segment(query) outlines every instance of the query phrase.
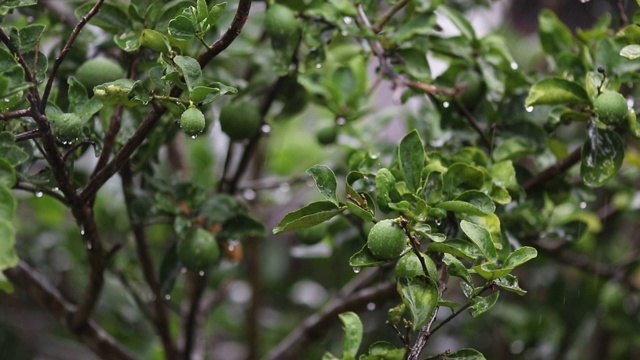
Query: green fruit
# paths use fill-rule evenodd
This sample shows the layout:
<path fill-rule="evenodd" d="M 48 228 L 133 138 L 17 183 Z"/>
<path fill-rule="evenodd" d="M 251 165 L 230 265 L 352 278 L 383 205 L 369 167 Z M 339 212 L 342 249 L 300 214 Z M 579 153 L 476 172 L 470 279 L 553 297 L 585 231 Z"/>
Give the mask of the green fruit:
<path fill-rule="evenodd" d="M 398 258 L 407 245 L 405 231 L 394 221 L 389 219 L 385 219 L 375 224 L 371 229 L 368 235 L 367 245 L 372 254 L 379 260 L 390 260 Z"/>
<path fill-rule="evenodd" d="M 57 138 L 61 141 L 65 143 L 69 143 L 74 141 L 78 139 L 82 134 L 83 122 L 81 118 L 77 115 L 73 113 L 64 113 L 58 118 L 51 120 L 54 133 Z"/>
<path fill-rule="evenodd" d="M 257 134 L 261 126 L 261 117 L 259 111 L 251 102 L 245 101 L 237 101 L 235 102 L 227 103 L 222 107 L 219 118 L 222 131 L 229 136 L 230 139 L 236 141 L 250 138 Z"/>
<path fill-rule="evenodd" d="M 628 108 L 626 100 L 622 94 L 612 91 L 606 91 L 597 97 L 594 103 L 594 113 L 605 125 L 620 126 L 627 122 Z"/>
<path fill-rule="evenodd" d="M 320 144 L 324 145 L 328 145 L 333 143 L 336 141 L 338 133 L 338 127 L 334 125 L 331 126 L 327 127 L 326 127 L 319 130 L 316 134 L 317 139 Z"/>
<path fill-rule="evenodd" d="M 265 21 L 265 32 L 275 41 L 294 41 L 297 35 L 298 25 L 294 12 L 286 6 L 279 4 L 272 4 L 266 12 Z"/>
<path fill-rule="evenodd" d="M 205 271 L 216 263 L 220 257 L 220 250 L 217 241 L 213 234 L 206 230 L 201 228 L 197 228 L 188 232 L 185 238 L 179 240 L 177 247 L 178 258 L 187 269 L 194 271 Z"/>
<path fill-rule="evenodd" d="M 420 261 L 414 252 L 412 251 L 403 256 L 397 263 L 395 269 L 395 275 L 396 279 L 403 278 L 403 277 L 408 278 L 425 275 Z M 433 278 L 437 277 L 437 270 L 435 264 L 432 259 L 423 253 L 420 254 L 423 259 L 427 268 L 428 276 Z"/>
<path fill-rule="evenodd" d="M 84 85 L 87 90 L 92 90 L 95 86 L 120 79 L 124 76 L 124 70 L 119 64 L 112 60 L 104 58 L 97 58 L 86 61 L 78 68 L 75 75 L 78 81 Z"/>
<path fill-rule="evenodd" d="M 200 110 L 194 107 L 190 107 L 182 113 L 179 124 L 182 130 L 188 135 L 192 136 L 196 136 L 201 133 L 204 129 L 206 124 L 204 115 Z"/>
<path fill-rule="evenodd" d="M 161 33 L 157 31 L 150 29 L 144 29 L 141 34 L 140 39 L 141 45 L 149 48 L 156 51 L 164 53 L 168 52 L 171 48 L 168 39 Z"/>
<path fill-rule="evenodd" d="M 319 242 L 324 238 L 327 233 L 328 227 L 328 223 L 323 223 L 316 225 L 309 228 L 303 229 L 296 232 L 298 239 L 304 244 L 311 245 L 315 244 Z"/>
<path fill-rule="evenodd" d="M 476 107 L 480 102 L 484 94 L 484 84 L 480 75 L 474 71 L 469 71 L 460 75 L 457 80 L 457 84 L 461 85 L 465 85 L 465 89 L 460 92 L 456 97 L 465 108 L 472 109 Z"/>

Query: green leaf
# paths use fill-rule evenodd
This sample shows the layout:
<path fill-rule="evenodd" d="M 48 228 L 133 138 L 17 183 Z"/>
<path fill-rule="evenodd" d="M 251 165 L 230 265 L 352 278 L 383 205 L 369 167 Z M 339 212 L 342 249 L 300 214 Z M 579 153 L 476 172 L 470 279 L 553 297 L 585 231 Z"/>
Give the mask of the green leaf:
<path fill-rule="evenodd" d="M 590 187 L 598 187 L 603 185 L 615 175 L 620 168 L 624 159 L 625 145 L 619 136 L 614 131 L 607 129 L 601 129 L 591 125 L 588 131 L 586 140 L 582 148 L 582 155 L 580 173 L 585 184 Z"/>
<path fill-rule="evenodd" d="M 443 242 L 434 242 L 428 245 L 428 251 L 435 251 L 450 254 L 457 257 L 469 260 L 476 260 L 482 256 L 482 254 L 475 245 L 466 241 L 459 239 L 449 239 Z"/>
<path fill-rule="evenodd" d="M 472 280 L 470 275 L 466 267 L 455 257 L 449 253 L 445 253 L 443 258 L 443 262 L 447 265 L 447 270 L 450 275 L 458 277 L 470 284 L 472 284 Z"/>
<path fill-rule="evenodd" d="M 401 167 L 403 171 L 410 190 L 415 193 L 417 189 L 421 186 L 421 176 L 425 161 L 425 154 L 423 145 L 419 133 L 414 129 L 402 139 L 398 148 L 398 153 Z"/>
<path fill-rule="evenodd" d="M 195 103 L 199 103 L 203 105 L 210 103 L 220 98 L 225 95 L 237 93 L 237 89 L 233 87 L 217 82 L 213 82 L 206 86 L 195 86 L 192 90 L 190 94 L 190 99 Z"/>
<path fill-rule="evenodd" d="M 476 40 L 476 35 L 474 30 L 472 26 L 469 21 L 465 17 L 465 15 L 454 9 L 444 5 L 440 5 L 436 11 L 440 13 L 449 19 L 460 32 L 463 37 L 469 41 Z"/>
<path fill-rule="evenodd" d="M 182 15 L 178 15 L 173 19 L 169 22 L 168 29 L 168 33 L 175 39 L 179 41 L 188 41 L 195 35 L 196 31 L 196 25 L 192 19 L 186 16 Z"/>
<path fill-rule="evenodd" d="M 15 242 L 15 231 L 13 226 L 11 222 L 5 219 L 0 219 L 0 272 L 6 269 L 17 265 L 19 260 L 14 246 Z"/>
<path fill-rule="evenodd" d="M 115 35 L 114 35 L 113 39 L 117 46 L 121 49 L 126 52 L 135 52 L 140 48 L 141 44 L 141 31 L 128 31 Z"/>
<path fill-rule="evenodd" d="M 421 13 L 400 25 L 394 34 L 392 34 L 392 40 L 398 43 L 404 42 L 417 35 L 428 35 L 433 32 L 436 25 L 436 17 L 431 13 Z"/>
<path fill-rule="evenodd" d="M 208 14 L 208 8 L 206 2 L 206 0 L 197 0 L 196 5 L 196 18 L 199 23 L 203 21 L 207 18 Z"/>
<path fill-rule="evenodd" d="M 640 57 L 640 45 L 628 45 L 623 48 L 620 52 L 620 56 L 621 56 L 629 60 L 634 60 Z"/>
<path fill-rule="evenodd" d="M 329 4 L 330 2 L 338 11 L 344 15 L 353 16 L 357 16 L 357 11 L 355 6 L 348 0 L 329 0 Z"/>
<path fill-rule="evenodd" d="M 474 349 L 461 349 L 453 353 L 448 354 L 441 358 L 443 360 L 487 360 L 481 353 Z"/>
<path fill-rule="evenodd" d="M 240 239 L 252 236 L 261 237 L 265 236 L 266 230 L 264 224 L 258 220 L 246 214 L 241 214 L 241 213 L 227 219 L 222 225 L 222 230 L 218 233 L 220 237 L 223 237 L 229 239 Z"/>
<path fill-rule="evenodd" d="M 26 26 L 19 30 L 19 36 L 20 42 L 19 51 L 24 52 L 34 50 L 36 46 L 40 41 L 41 36 L 45 29 L 45 25 L 41 24 L 32 24 Z"/>
<path fill-rule="evenodd" d="M 397 284 L 398 290 L 403 302 L 408 309 L 411 315 L 412 325 L 412 329 L 416 331 L 423 327 L 430 319 L 437 305 L 439 298 L 438 287 L 432 279 L 424 277 L 414 277 L 412 278 L 399 278 Z"/>
<path fill-rule="evenodd" d="M 467 190 L 479 190 L 484 186 L 486 172 L 481 168 L 463 163 L 455 163 L 449 167 L 447 171 L 443 176 L 443 190 L 448 193 L 453 197 Z"/>
<path fill-rule="evenodd" d="M 185 82 L 190 93 L 196 85 L 202 76 L 202 71 L 200 65 L 197 60 L 191 57 L 178 55 L 173 59 L 176 65 L 180 70 L 184 77 Z"/>
<path fill-rule="evenodd" d="M 9 188 L 13 187 L 16 182 L 16 173 L 14 168 L 8 160 L 4 158 L 0 157 L 0 185 L 6 186 Z"/>
<path fill-rule="evenodd" d="M 211 8 L 208 14 L 205 24 L 205 26 L 211 26 L 215 25 L 218 20 L 221 16 L 223 11 L 228 3 L 224 2 L 215 5 Z"/>
<path fill-rule="evenodd" d="M 3 184 L 0 184 L 0 219 L 12 220 L 15 215 L 17 206 L 17 201 L 12 191 L 8 187 Z"/>
<path fill-rule="evenodd" d="M 499 278 L 503 277 L 511 273 L 514 270 L 511 268 L 501 268 L 497 266 L 494 262 L 489 262 L 478 265 L 472 267 L 473 271 L 474 271 L 485 279 L 490 281 Z"/>
<path fill-rule="evenodd" d="M 344 334 L 343 349 L 343 360 L 351 357 L 355 359 L 362 340 L 363 332 L 363 326 L 361 321 L 357 314 L 353 312 L 346 312 L 338 315 L 343 325 Z"/>
<path fill-rule="evenodd" d="M 454 200 L 441 203 L 435 206 L 444 210 L 464 213 L 481 216 L 490 214 L 494 212 L 496 208 L 492 199 L 484 193 L 476 190 L 471 190 L 463 193 Z"/>
<path fill-rule="evenodd" d="M 367 355 L 361 355 L 359 360 L 401 360 L 405 358 L 406 348 L 397 348 L 392 344 L 388 342 L 384 341 L 376 341 L 369 347 L 369 351 Z"/>
<path fill-rule="evenodd" d="M 463 231 L 469 238 L 478 248 L 487 259 L 494 262 L 497 258 L 496 250 L 490 234 L 488 230 L 481 226 L 472 223 L 465 220 L 461 220 L 460 226 Z"/>
<path fill-rule="evenodd" d="M 539 35 L 541 44 L 544 51 L 551 56 L 557 56 L 563 52 L 569 52 L 572 50 L 574 42 L 571 32 L 558 18 L 555 13 L 547 9 L 543 9 L 539 15 Z"/>
<path fill-rule="evenodd" d="M 333 203 L 337 206 L 339 205 L 336 193 L 337 189 L 337 182 L 336 177 L 334 173 L 327 165 L 316 164 L 305 172 L 313 178 L 317 188 L 323 197 L 327 200 Z"/>
<path fill-rule="evenodd" d="M 161 261 L 159 272 L 159 282 L 161 294 L 170 294 L 170 293 L 174 286 L 177 278 L 180 275 L 183 265 L 180 261 L 177 254 L 177 242 L 167 249 Z"/>
<path fill-rule="evenodd" d="M 389 210 L 388 204 L 392 202 L 396 202 L 401 200 L 400 196 L 397 192 L 395 188 L 396 180 L 392 173 L 386 168 L 382 168 L 377 171 L 375 180 L 376 186 L 376 197 L 379 207 L 385 212 Z"/>
<path fill-rule="evenodd" d="M 513 274 L 509 274 L 505 276 L 494 280 L 494 284 L 506 290 L 517 294 L 521 296 L 526 294 L 526 291 L 519 287 L 518 280 Z"/>
<path fill-rule="evenodd" d="M 537 255 L 537 251 L 535 248 L 524 246 L 512 252 L 505 260 L 503 264 L 503 268 L 515 268 L 528 261 L 534 259 Z"/>
<path fill-rule="evenodd" d="M 298 210 L 288 213 L 273 230 L 273 234 L 277 234 L 286 231 L 290 231 L 299 230 L 313 226 L 323 222 L 342 212 L 345 208 L 344 207 L 340 208 L 334 203 L 327 201 L 319 201 L 310 204 Z"/>
<path fill-rule="evenodd" d="M 349 265 L 354 268 L 354 272 L 359 272 L 359 269 L 363 267 L 370 267 L 383 265 L 385 262 L 378 259 L 373 255 L 366 244 L 360 249 L 360 250 L 350 257 L 349 261 Z"/>
<path fill-rule="evenodd" d="M 118 34 L 124 31 L 131 29 L 132 25 L 128 14 L 118 6 L 104 2 L 101 6 L 98 12 L 90 19 L 89 24 L 97 26 L 102 28 L 108 32 Z M 75 9 L 76 18 L 80 19 L 86 15 L 91 9 L 95 5 L 94 2 L 86 2 Z"/>
<path fill-rule="evenodd" d="M 13 284 L 7 279 L 3 272 L 0 271 L 0 290 L 1 290 L 8 294 L 12 294 L 14 290 Z"/>
<path fill-rule="evenodd" d="M 516 174 L 515 169 L 511 160 L 506 160 L 492 164 L 489 170 L 489 174 L 491 175 L 493 183 L 498 186 L 506 189 L 510 189 L 514 190 L 518 188 L 518 184 L 516 178 Z"/>
<path fill-rule="evenodd" d="M 0 157 L 7 161 L 14 167 L 19 165 L 27 161 L 30 157 L 23 149 L 13 143 L 0 143 Z M 2 172 L 2 167 L 0 164 L 0 175 Z"/>
<path fill-rule="evenodd" d="M 346 206 L 352 213 L 360 218 L 365 222 L 369 222 L 373 221 L 374 217 L 374 215 L 371 211 L 363 209 L 363 208 L 352 202 L 348 201 L 347 200 L 346 205 Z"/>
<path fill-rule="evenodd" d="M 576 104 L 581 105 L 589 105 L 591 102 L 585 89 L 577 83 L 567 80 L 559 78 L 548 78 L 537 82 L 533 85 L 525 102 L 525 106 L 544 105 Z"/>
<path fill-rule="evenodd" d="M 500 294 L 499 290 L 495 292 L 488 296 L 484 297 L 479 296 L 473 299 L 473 304 L 470 308 L 472 317 L 477 317 L 489 310 L 495 305 Z"/>

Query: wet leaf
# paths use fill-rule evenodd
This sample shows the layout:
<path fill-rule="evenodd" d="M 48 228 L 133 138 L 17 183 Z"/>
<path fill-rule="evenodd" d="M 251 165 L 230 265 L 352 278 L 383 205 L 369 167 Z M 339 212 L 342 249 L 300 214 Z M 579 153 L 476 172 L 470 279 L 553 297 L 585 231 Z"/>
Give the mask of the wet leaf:
<path fill-rule="evenodd" d="M 497 257 L 495 247 L 490 234 L 488 230 L 484 227 L 472 223 L 465 220 L 461 220 L 460 226 L 462 230 L 480 250 L 486 259 L 491 261 L 495 261 Z"/>
<path fill-rule="evenodd" d="M 528 96 L 525 102 L 525 106 L 546 105 L 576 104 L 581 105 L 589 105 L 591 102 L 585 89 L 577 83 L 567 80 L 559 78 L 549 78 L 536 82 L 531 88 Z"/>
<path fill-rule="evenodd" d="M 323 197 L 327 200 L 333 203 L 337 206 L 339 205 L 336 193 L 337 187 L 337 182 L 336 177 L 334 173 L 328 166 L 324 165 L 315 165 L 309 169 L 305 172 L 313 178 L 317 188 Z"/>
<path fill-rule="evenodd" d="M 582 150 L 582 158 L 580 172 L 585 184 L 590 187 L 598 187 L 603 185 L 615 175 L 620 168 L 624 159 L 625 145 L 621 139 L 614 131 L 607 129 L 601 129 L 593 126 L 588 129 L 587 139 L 584 144 Z"/>
<path fill-rule="evenodd" d="M 534 259 L 537 255 L 537 251 L 535 248 L 524 246 L 512 252 L 505 260 L 503 264 L 503 268 L 515 268 L 530 260 Z"/>
<path fill-rule="evenodd" d="M 298 210 L 288 213 L 273 230 L 274 235 L 286 231 L 290 231 L 299 230 L 313 226 L 325 221 L 344 211 L 344 207 L 340 208 L 332 202 L 326 201 L 317 201 L 319 202 L 314 202 Z"/>
<path fill-rule="evenodd" d="M 357 268 L 378 266 L 384 264 L 385 262 L 378 259 L 373 255 L 366 244 L 361 248 L 361 249 L 353 255 L 351 257 L 349 260 L 349 265 L 354 268 L 355 272 Z"/>
<path fill-rule="evenodd" d="M 478 216 L 490 214 L 495 211 L 495 205 L 493 201 L 489 196 L 482 192 L 474 190 L 471 190 L 463 193 L 454 200 L 440 203 L 436 207 L 448 211 L 466 213 L 472 215 L 478 215 Z"/>
<path fill-rule="evenodd" d="M 479 297 L 474 298 L 473 303 L 474 303 L 470 308 L 472 317 L 476 317 L 479 316 L 492 308 L 495 304 L 501 292 L 497 291 L 486 297 Z"/>
<path fill-rule="evenodd" d="M 425 161 L 425 153 L 421 138 L 416 129 L 414 129 L 402 139 L 398 149 L 398 154 L 401 166 L 405 176 L 408 187 L 414 193 L 421 185 L 421 176 Z"/>
<path fill-rule="evenodd" d="M 522 296 L 528 292 L 519 287 L 518 280 L 513 274 L 509 274 L 505 276 L 494 280 L 494 284 L 506 290 L 517 294 Z"/>
<path fill-rule="evenodd" d="M 397 284 L 399 292 L 403 302 L 406 306 L 411 314 L 412 326 L 413 330 L 416 331 L 423 327 L 430 319 L 438 303 L 439 297 L 437 286 L 431 278 L 417 277 L 413 278 L 402 278 L 398 280 Z"/>
<path fill-rule="evenodd" d="M 339 315 L 340 320 L 343 324 L 344 335 L 343 346 L 343 359 L 356 356 L 362 340 L 363 332 L 363 326 L 361 321 L 357 314 L 353 312 L 347 312 Z"/>

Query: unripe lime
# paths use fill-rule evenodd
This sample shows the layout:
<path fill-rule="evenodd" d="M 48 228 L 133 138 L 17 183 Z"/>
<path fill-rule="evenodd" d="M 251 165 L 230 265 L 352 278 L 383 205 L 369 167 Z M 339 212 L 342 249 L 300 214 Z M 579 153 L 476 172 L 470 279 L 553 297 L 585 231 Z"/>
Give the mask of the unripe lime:
<path fill-rule="evenodd" d="M 205 126 L 205 118 L 202 112 L 198 109 L 194 107 L 189 107 L 181 115 L 179 124 L 182 130 L 188 135 L 192 136 L 196 136 L 204 130 Z"/>
<path fill-rule="evenodd" d="M 261 122 L 261 117 L 259 111 L 251 102 L 245 101 L 237 101 L 225 104 L 222 108 L 220 114 L 219 119 L 222 131 L 229 136 L 230 140 L 241 140 L 251 138 L 260 130 Z"/>
<path fill-rule="evenodd" d="M 337 138 L 338 132 L 338 128 L 334 125 L 323 128 L 321 128 L 316 134 L 317 139 L 320 144 L 325 145 L 331 144 L 335 142 Z"/>
<path fill-rule="evenodd" d="M 205 271 L 216 263 L 220 257 L 220 250 L 217 242 L 213 234 L 206 230 L 201 228 L 197 228 L 188 232 L 185 238 L 179 240 L 177 247 L 178 258 L 187 269 L 194 271 Z"/>
<path fill-rule="evenodd" d="M 75 75 L 78 81 L 79 81 L 84 85 L 87 90 L 91 91 L 95 86 L 120 79 L 124 76 L 124 70 L 119 64 L 112 60 L 104 58 L 96 58 L 84 62 L 77 70 Z"/>
<path fill-rule="evenodd" d="M 457 96 L 458 99 L 463 106 L 468 109 L 472 109 L 476 107 L 482 99 L 484 92 L 484 85 L 481 76 L 477 72 L 473 71 L 468 71 L 458 76 L 457 83 L 461 85 L 465 85 L 465 89 L 460 92 Z"/>
<path fill-rule="evenodd" d="M 265 31 L 274 41 L 291 41 L 295 40 L 297 33 L 297 28 L 298 26 L 295 14 L 291 9 L 286 6 L 279 4 L 272 4 L 266 12 L 265 21 Z"/>
<path fill-rule="evenodd" d="M 54 133 L 59 140 L 66 143 L 75 141 L 79 138 L 82 133 L 83 122 L 81 118 L 77 115 L 73 113 L 64 113 L 58 118 L 52 120 L 52 126 Z"/>
<path fill-rule="evenodd" d="M 140 39 L 141 45 L 149 48 L 156 51 L 164 53 L 168 52 L 171 48 L 168 39 L 161 33 L 155 30 L 149 29 L 144 29 L 141 34 Z"/>
<path fill-rule="evenodd" d="M 605 125 L 620 126 L 627 122 L 628 108 L 626 100 L 622 94 L 612 91 L 606 91 L 597 97 L 594 103 L 594 113 Z"/>
<path fill-rule="evenodd" d="M 402 278 L 404 277 L 409 278 L 417 276 L 425 276 L 421 262 L 413 251 L 411 251 L 403 256 L 397 263 L 395 269 L 395 275 L 396 279 Z M 424 261 L 427 271 L 429 277 L 437 277 L 437 270 L 435 264 L 431 258 L 422 253 L 420 254 Z"/>
<path fill-rule="evenodd" d="M 327 233 L 328 227 L 328 223 L 323 223 L 316 225 L 309 228 L 303 229 L 296 232 L 298 239 L 303 243 L 308 245 L 312 245 L 317 243 L 321 241 Z"/>
<path fill-rule="evenodd" d="M 367 245 L 372 254 L 378 259 L 383 260 L 390 260 L 398 258 L 407 245 L 405 231 L 394 221 L 389 219 L 385 219 L 375 224 L 371 229 L 368 235 Z"/>

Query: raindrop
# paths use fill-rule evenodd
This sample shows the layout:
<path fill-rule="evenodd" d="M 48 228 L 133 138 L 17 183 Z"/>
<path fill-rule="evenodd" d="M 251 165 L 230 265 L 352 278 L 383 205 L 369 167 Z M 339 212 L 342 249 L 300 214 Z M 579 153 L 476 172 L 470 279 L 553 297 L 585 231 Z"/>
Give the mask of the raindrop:
<path fill-rule="evenodd" d="M 436 219 L 435 222 L 436 225 L 439 226 L 443 223 L 442 222 L 440 219 Z"/>
<path fill-rule="evenodd" d="M 342 126 L 346 124 L 346 118 L 341 116 L 337 118 L 336 118 L 335 122 L 338 126 Z"/>
<path fill-rule="evenodd" d="M 39 191 L 38 190 L 35 194 L 36 197 L 39 198 L 43 196 L 43 192 Z"/>
<path fill-rule="evenodd" d="M 201 278 L 202 277 L 205 275 L 205 272 L 203 271 L 199 271 L 198 274 Z"/>
<path fill-rule="evenodd" d="M 343 30 L 342 32 L 341 30 L 341 35 L 343 36 L 347 36 L 348 35 L 347 31 Z"/>
<path fill-rule="evenodd" d="M 450 107 L 450 103 L 446 101 L 444 103 L 443 101 L 443 106 L 444 108 L 448 108 Z"/>
<path fill-rule="evenodd" d="M 511 61 L 510 66 L 512 70 L 517 70 L 519 67 L 517 63 L 516 62 L 512 62 Z"/>
<path fill-rule="evenodd" d="M 188 272 L 187 271 L 186 267 L 182 267 L 180 270 L 180 272 L 184 274 L 184 273 Z"/>
<path fill-rule="evenodd" d="M 521 340 L 515 340 L 517 341 L 513 341 L 510 345 L 510 350 L 512 354 L 521 354 L 524 349 L 524 342 Z"/>
<path fill-rule="evenodd" d="M 231 240 L 233 241 L 229 241 L 228 247 L 227 248 L 229 252 L 230 250 L 230 252 L 235 250 L 235 249 L 238 244 L 238 243 L 239 242 Z"/>
<path fill-rule="evenodd" d="M 351 17 L 345 16 L 343 19 L 343 20 L 345 23 L 346 24 L 351 24 L 353 20 Z"/>
<path fill-rule="evenodd" d="M 525 108 L 526 111 L 530 113 L 533 112 L 534 108 L 533 106 L 529 106 Z"/>
<path fill-rule="evenodd" d="M 170 300 L 171 299 L 171 295 L 169 294 L 165 294 L 164 298 L 166 299 L 164 300 Z"/>
<path fill-rule="evenodd" d="M 587 207 L 587 203 L 585 202 L 581 202 L 580 205 L 579 205 L 581 209 L 585 209 Z"/>
<path fill-rule="evenodd" d="M 584 4 L 585 3 L 587 3 L 591 0 L 580 0 L 580 2 Z"/>
<path fill-rule="evenodd" d="M 261 131 L 266 134 L 270 133 L 271 131 L 271 126 L 267 124 L 265 124 L 261 126 Z"/>
<path fill-rule="evenodd" d="M 353 272 L 357 274 L 360 273 L 361 269 L 360 267 L 353 267 Z"/>
<path fill-rule="evenodd" d="M 197 137 L 197 135 L 193 135 L 192 134 L 191 139 L 195 140 Z"/>
<path fill-rule="evenodd" d="M 51 190 L 55 192 L 59 191 L 59 188 L 58 187 L 55 187 Z"/>
<path fill-rule="evenodd" d="M 289 183 L 285 182 L 284 182 L 280 184 L 278 190 L 285 193 L 290 191 L 290 187 Z"/>
<path fill-rule="evenodd" d="M 92 250 L 92 245 L 91 243 L 87 243 L 86 245 L 86 249 L 88 250 Z"/>
<path fill-rule="evenodd" d="M 254 190 L 250 189 L 245 189 L 242 194 L 245 199 L 248 200 L 253 200 L 256 198 L 256 194 Z"/>
<path fill-rule="evenodd" d="M 322 64 L 321 63 L 317 63 L 315 66 L 315 68 L 319 69 L 322 68 Z"/>
<path fill-rule="evenodd" d="M 9 100 L 11 99 L 7 98 L 2 99 L 5 101 L 3 102 L 7 102 L 7 103 L 11 101 Z"/>
<path fill-rule="evenodd" d="M 84 228 L 81 227 L 80 230 L 80 235 L 85 235 L 85 231 Z"/>
<path fill-rule="evenodd" d="M 630 97 L 626 99 L 627 105 L 629 108 L 633 108 L 634 104 L 634 99 L 631 97 Z"/>
<path fill-rule="evenodd" d="M 376 309 L 376 304 L 372 302 L 371 302 L 367 304 L 367 309 L 370 311 L 372 311 Z"/>

